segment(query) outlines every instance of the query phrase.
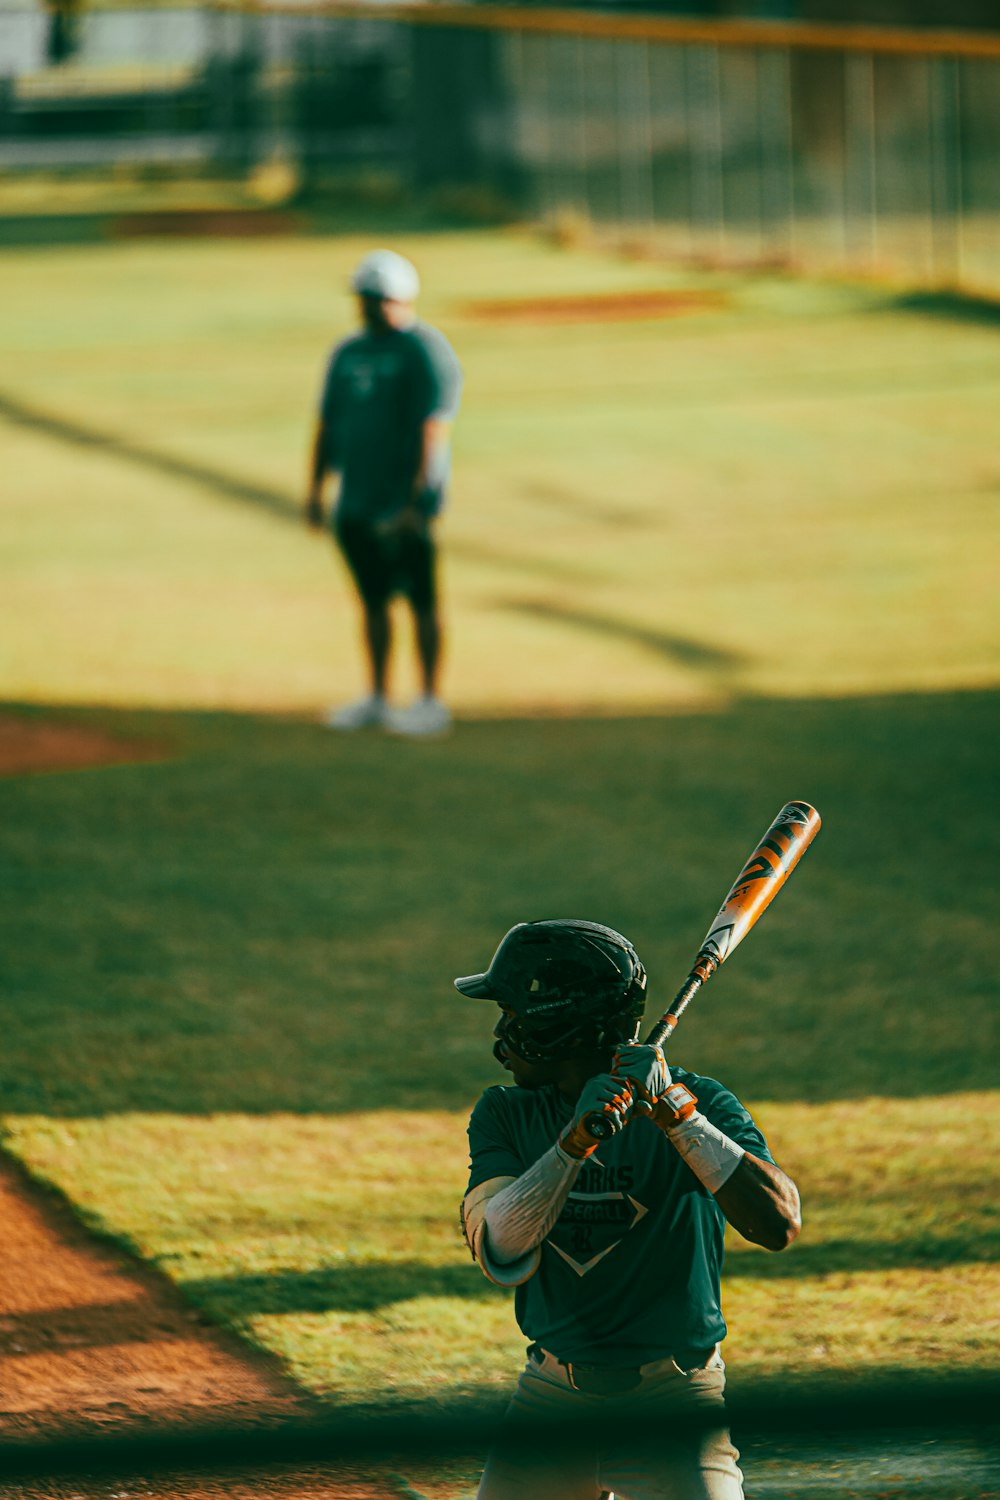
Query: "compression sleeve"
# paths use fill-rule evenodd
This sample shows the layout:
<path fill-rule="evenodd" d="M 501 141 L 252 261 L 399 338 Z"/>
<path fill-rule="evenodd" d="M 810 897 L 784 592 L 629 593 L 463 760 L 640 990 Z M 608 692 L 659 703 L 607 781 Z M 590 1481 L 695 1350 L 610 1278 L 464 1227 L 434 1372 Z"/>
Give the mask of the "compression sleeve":
<path fill-rule="evenodd" d="M 516 1179 L 494 1178 L 469 1194 L 463 1207 L 463 1217 L 468 1241 L 485 1274 L 500 1285 L 516 1285 L 528 1279 L 537 1267 L 540 1256 L 539 1246 L 559 1218 L 583 1162 L 570 1157 L 556 1144 Z"/>

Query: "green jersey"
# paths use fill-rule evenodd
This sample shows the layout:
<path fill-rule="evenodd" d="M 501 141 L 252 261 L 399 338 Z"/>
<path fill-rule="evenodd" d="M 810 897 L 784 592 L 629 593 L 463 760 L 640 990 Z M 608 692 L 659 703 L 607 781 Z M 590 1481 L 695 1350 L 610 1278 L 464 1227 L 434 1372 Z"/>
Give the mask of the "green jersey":
<path fill-rule="evenodd" d="M 515 1292 L 515 1312 L 524 1336 L 564 1360 L 587 1364 L 633 1366 L 664 1358 L 676 1350 L 709 1347 L 726 1337 L 720 1292 L 725 1219 L 718 1205 L 659 1128 L 641 1117 L 602 1145 L 584 1162 L 563 1210 L 542 1246 L 539 1267 Z M 471 1168 L 469 1190 L 494 1177 L 518 1177 L 551 1147 L 572 1117 L 572 1109 L 553 1086 L 535 1090 L 499 1085 L 486 1090 L 475 1107 L 469 1125 Z M 699 1111 L 736 1143 L 763 1161 L 773 1161 L 762 1133 L 738 1099 L 720 1083 L 671 1066 L 671 1075 L 697 1095 Z"/>
<path fill-rule="evenodd" d="M 448 457 L 446 444 L 437 453 L 422 494 L 414 497 L 413 486 L 421 463 L 423 423 L 432 418 L 451 420 L 457 412 L 461 389 L 461 370 L 450 344 L 438 330 L 418 321 L 406 328 L 375 334 L 365 330 L 341 342 L 331 354 L 323 386 L 320 413 L 326 436 L 325 460 L 329 468 L 340 472 L 341 480 L 336 512 L 339 517 L 376 522 L 388 519 L 414 501 L 430 516 L 441 510 L 447 481 Z"/>

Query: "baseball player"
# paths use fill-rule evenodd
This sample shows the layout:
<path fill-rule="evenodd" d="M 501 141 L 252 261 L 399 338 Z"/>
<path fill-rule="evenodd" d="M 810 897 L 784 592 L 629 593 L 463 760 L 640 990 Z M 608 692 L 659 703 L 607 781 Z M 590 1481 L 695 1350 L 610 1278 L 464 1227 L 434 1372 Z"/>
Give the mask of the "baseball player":
<path fill-rule="evenodd" d="M 719 1299 L 725 1221 L 747 1239 L 772 1251 L 788 1246 L 801 1228 L 797 1187 L 775 1164 L 761 1131 L 735 1096 L 719 1082 L 668 1065 L 660 1049 L 635 1042 L 646 998 L 646 972 L 629 940 L 606 926 L 581 920 L 522 922 L 507 932 L 485 972 L 454 980 L 460 993 L 499 1005 L 494 1053 L 512 1081 L 485 1090 L 469 1122 L 471 1172 L 461 1214 L 467 1243 L 488 1279 L 515 1289 L 515 1317 L 528 1342 L 527 1361 L 480 1484 L 479 1500 L 591 1500 L 608 1491 L 623 1500 L 742 1500 L 742 1478 L 724 1420 L 724 1366 L 719 1350 L 727 1330 Z M 540 1436 L 546 1423 L 573 1424 L 574 1442 L 548 1447 Z M 605 1116 L 614 1133 L 599 1143 L 586 1126 L 593 1115 Z M 664 1442 L 667 1426 L 676 1433 L 687 1412 L 687 1441 Z"/>
<path fill-rule="evenodd" d="M 363 699 L 327 713 L 328 727 L 351 731 L 375 725 L 408 735 L 438 734 L 447 729 L 451 715 L 438 695 L 441 632 L 437 597 L 434 522 L 443 504 L 449 468 L 449 429 L 458 409 L 462 372 L 446 337 L 414 316 L 420 278 L 410 261 L 384 248 L 367 255 L 354 272 L 351 285 L 359 300 L 362 331 L 336 345 L 327 366 L 312 452 L 306 520 L 317 531 L 324 526 L 323 488 L 328 473 L 340 472 L 339 494 L 331 516 L 334 535 L 354 580 L 362 606 L 371 691 Z M 389 710 L 387 680 L 392 640 L 390 604 L 401 593 L 412 609 L 422 692 L 407 710 Z"/>

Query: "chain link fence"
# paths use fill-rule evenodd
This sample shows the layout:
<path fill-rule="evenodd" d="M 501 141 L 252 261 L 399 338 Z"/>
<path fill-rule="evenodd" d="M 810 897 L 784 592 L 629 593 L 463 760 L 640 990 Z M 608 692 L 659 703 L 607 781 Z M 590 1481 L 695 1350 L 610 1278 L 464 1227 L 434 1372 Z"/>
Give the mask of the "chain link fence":
<path fill-rule="evenodd" d="M 638 1460 L 645 1450 L 687 1452 L 719 1424 L 729 1425 L 754 1475 L 754 1493 L 779 1500 L 839 1500 L 848 1493 L 862 1500 L 883 1500 L 888 1493 L 938 1500 L 987 1500 L 995 1494 L 999 1467 L 997 1370 L 972 1375 L 959 1372 L 862 1379 L 852 1383 L 777 1385 L 727 1401 L 728 1411 L 651 1409 L 629 1434 Z M 45 1482 L 61 1493 L 60 1479 L 87 1488 L 103 1480 L 131 1481 L 174 1476 L 182 1493 L 192 1493 L 195 1475 L 221 1480 L 233 1475 L 259 1475 L 263 1491 L 268 1475 L 291 1466 L 315 1479 L 315 1465 L 340 1466 L 348 1476 L 353 1467 L 373 1463 L 403 1472 L 415 1464 L 439 1478 L 443 1460 L 457 1460 L 474 1477 L 498 1433 L 507 1397 L 495 1391 L 487 1398 L 428 1402 L 422 1407 L 367 1406 L 338 1410 L 331 1405 L 310 1421 L 92 1432 L 0 1441 L 0 1470 L 8 1484 Z M 518 1432 L 522 1452 L 548 1461 L 615 1432 L 621 1438 L 622 1407 L 537 1420 Z M 420 1494 L 407 1485 L 396 1493 Z"/>
<path fill-rule="evenodd" d="M 200 4 L 147 6 L 50 0 L 50 9 L 0 0 L 0 172 L 159 163 L 236 174 L 275 158 L 290 162 L 307 189 L 348 173 L 380 173 L 404 191 L 459 195 L 483 209 L 607 225 L 676 253 L 727 263 L 775 263 L 900 277 L 916 283 L 1000 293 L 1000 36 L 728 22 L 686 22 L 659 17 L 466 5 L 369 6 Z"/>

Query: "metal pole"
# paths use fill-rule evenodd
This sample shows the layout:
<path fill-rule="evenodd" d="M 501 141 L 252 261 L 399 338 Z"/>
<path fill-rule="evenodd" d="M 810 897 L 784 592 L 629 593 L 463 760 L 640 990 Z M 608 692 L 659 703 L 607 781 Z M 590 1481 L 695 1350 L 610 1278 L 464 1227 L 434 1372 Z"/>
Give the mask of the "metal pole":
<path fill-rule="evenodd" d="M 717 251 L 725 246 L 725 229 L 723 185 L 723 154 L 721 96 L 717 47 L 709 46 L 693 46 L 686 51 L 686 96 L 691 174 L 691 204 L 689 218 L 691 249 L 697 252 L 701 238 L 710 242 Z"/>
<path fill-rule="evenodd" d="M 510 139 L 504 144 L 508 162 L 513 169 L 512 175 L 518 183 L 523 181 L 530 154 L 529 138 L 531 133 L 526 129 L 526 100 L 524 48 L 524 33 L 516 29 L 506 34 L 506 44 L 504 48 L 510 92 L 513 97 L 513 108 L 510 118 Z M 532 208 L 537 208 L 534 179 L 532 174 L 531 188 Z"/>
<path fill-rule="evenodd" d="M 712 207 L 715 223 L 714 236 L 719 253 L 724 251 L 726 239 L 725 195 L 724 119 L 722 97 L 720 49 L 714 45 L 710 50 L 710 123 L 709 184 L 711 189 Z"/>
<path fill-rule="evenodd" d="M 935 280 L 947 279 L 954 284 L 961 279 L 961 205 L 959 187 L 961 166 L 958 109 L 957 105 L 958 85 L 957 60 L 953 58 L 927 58 L 928 141 L 930 164 L 930 187 L 929 244 L 931 273 Z"/>
<path fill-rule="evenodd" d="M 589 157 L 587 123 L 588 104 L 586 82 L 586 40 L 578 35 L 574 51 L 576 86 L 575 136 L 578 183 L 578 204 L 586 218 L 590 216 L 589 179 Z"/>
<path fill-rule="evenodd" d="M 850 262 L 856 250 L 870 270 L 874 268 L 878 245 L 876 130 L 873 56 L 869 53 L 856 53 L 845 57 L 845 118 L 843 242 L 845 256 Z M 857 220 L 852 230 L 852 218 Z"/>
<path fill-rule="evenodd" d="M 648 45 L 644 42 L 621 42 L 616 49 L 616 119 L 622 217 L 626 223 L 649 225 L 653 219 L 652 142 Z"/>
<path fill-rule="evenodd" d="M 785 257 L 790 259 L 794 246 L 794 156 L 792 142 L 791 70 L 789 52 L 785 50 L 761 51 L 758 64 L 758 119 L 761 142 L 761 180 L 760 209 L 762 245 L 768 243 Z"/>
<path fill-rule="evenodd" d="M 962 61 L 958 58 L 952 58 L 950 68 L 950 80 L 952 92 L 952 116 L 951 149 L 953 164 L 955 219 L 955 235 L 954 246 L 956 283 L 959 287 L 965 284 L 965 198 L 962 117 Z"/>

